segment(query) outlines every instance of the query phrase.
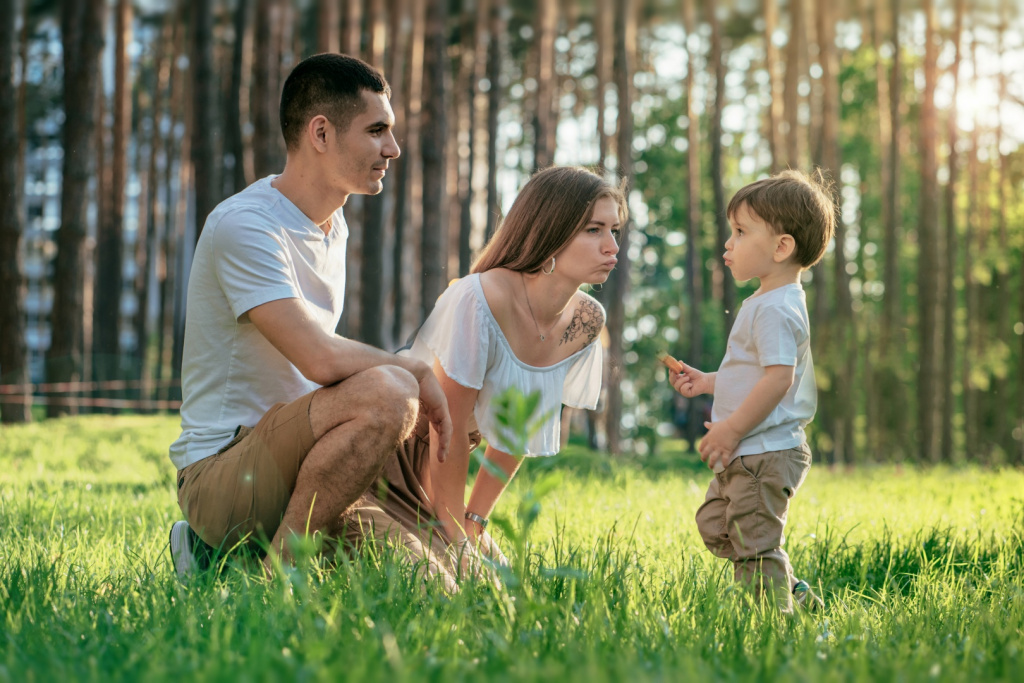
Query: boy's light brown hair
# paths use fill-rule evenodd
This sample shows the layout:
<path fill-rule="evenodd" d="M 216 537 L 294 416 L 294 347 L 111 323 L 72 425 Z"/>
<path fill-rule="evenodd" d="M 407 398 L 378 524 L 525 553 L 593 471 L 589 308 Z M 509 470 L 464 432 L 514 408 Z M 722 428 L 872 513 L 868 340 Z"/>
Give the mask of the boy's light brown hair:
<path fill-rule="evenodd" d="M 808 268 L 820 261 L 835 232 L 836 208 L 832 198 L 832 185 L 819 168 L 810 176 L 799 171 L 790 169 L 747 185 L 734 194 L 727 208 L 727 215 L 730 219 L 743 203 L 769 226 L 776 235 L 787 234 L 792 236 L 796 245 L 794 257 L 803 268 Z"/>

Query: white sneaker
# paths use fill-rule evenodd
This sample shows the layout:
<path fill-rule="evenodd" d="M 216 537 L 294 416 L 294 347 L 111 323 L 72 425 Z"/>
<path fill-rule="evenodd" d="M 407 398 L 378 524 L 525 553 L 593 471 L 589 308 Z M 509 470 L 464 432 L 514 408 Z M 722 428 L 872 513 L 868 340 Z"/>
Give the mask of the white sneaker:
<path fill-rule="evenodd" d="M 194 534 L 186 521 L 178 521 L 172 525 L 169 536 L 169 547 L 172 564 L 178 577 L 183 579 L 198 572 L 201 568 L 193 551 L 193 538 Z"/>

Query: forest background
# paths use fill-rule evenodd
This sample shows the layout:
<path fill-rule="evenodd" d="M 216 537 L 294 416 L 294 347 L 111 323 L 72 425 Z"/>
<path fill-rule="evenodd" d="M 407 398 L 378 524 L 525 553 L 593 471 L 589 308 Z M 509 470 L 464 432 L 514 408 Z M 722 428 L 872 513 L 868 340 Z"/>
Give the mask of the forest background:
<path fill-rule="evenodd" d="M 1024 11 L 1014 0 L 679 1 L 343 0 L 24 0 L 0 3 L 0 413 L 7 424 L 79 412 L 173 410 L 178 406 L 184 291 L 193 246 L 208 212 L 225 197 L 284 165 L 276 114 L 279 89 L 290 68 L 306 55 L 331 49 L 359 56 L 381 68 L 392 85 L 402 154 L 381 195 L 350 200 L 349 286 L 340 333 L 394 350 L 417 327 L 448 280 L 463 274 L 530 172 L 551 163 L 588 165 L 627 182 L 632 214 L 619 267 L 598 295 L 608 311 L 607 391 L 601 412 L 576 416 L 589 444 L 618 453 L 652 454 L 664 438 L 698 439 L 708 403 L 675 397 L 654 357 L 662 348 L 705 370 L 718 366 L 735 309 L 753 287 L 734 283 L 722 265 L 728 195 L 746 183 L 781 168 L 825 169 L 835 181 L 840 227 L 824 261 L 806 275 L 820 403 L 811 445 L 825 462 L 903 461 L 1024 464 L 1024 82 Z"/>

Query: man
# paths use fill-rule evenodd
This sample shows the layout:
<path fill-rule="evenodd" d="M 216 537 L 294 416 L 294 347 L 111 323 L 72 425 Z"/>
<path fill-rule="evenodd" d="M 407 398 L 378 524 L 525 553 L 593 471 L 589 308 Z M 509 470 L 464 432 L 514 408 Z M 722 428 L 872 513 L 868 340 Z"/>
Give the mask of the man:
<path fill-rule="evenodd" d="M 351 194 L 379 194 L 389 161 L 399 156 L 388 84 L 377 70 L 356 58 L 321 53 L 297 65 L 284 84 L 279 115 L 288 153 L 283 173 L 263 179 L 221 203 L 209 216 L 197 245 L 190 276 L 182 374 L 182 434 L 169 449 L 177 474 L 178 502 L 187 520 L 172 526 L 170 545 L 175 568 L 181 576 L 196 569 L 198 550 L 206 545 L 226 550 L 249 540 L 271 540 L 265 566 L 269 573 L 274 553 L 286 562 L 292 560 L 291 538 L 313 532 L 335 539 L 345 535 L 344 513 L 374 482 L 388 456 L 408 437 L 421 414 L 440 438 L 439 461 L 446 456 L 452 428 L 444 396 L 430 366 L 334 335 L 344 298 L 347 230 L 342 208 Z"/>

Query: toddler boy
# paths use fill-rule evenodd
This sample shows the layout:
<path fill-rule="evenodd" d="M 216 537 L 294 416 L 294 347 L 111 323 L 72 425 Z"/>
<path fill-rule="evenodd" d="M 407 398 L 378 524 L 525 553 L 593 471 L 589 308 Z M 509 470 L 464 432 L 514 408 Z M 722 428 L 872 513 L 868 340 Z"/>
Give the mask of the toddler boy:
<path fill-rule="evenodd" d="M 823 606 L 806 582 L 795 578 L 786 552 L 782 548 L 789 502 L 806 477 L 812 458 L 803 430 L 815 414 L 817 398 L 810 344 L 810 331 L 801 273 L 820 261 L 834 233 L 835 207 L 822 177 L 811 178 L 793 169 L 743 187 L 731 200 L 727 210 L 731 231 L 724 256 L 725 264 L 739 282 L 758 277 L 760 288 L 742 304 L 729 336 L 726 354 L 717 372 L 705 373 L 683 364 L 681 371 L 668 373 L 672 386 L 685 397 L 714 394 L 711 422 L 704 424 L 709 430 L 698 447 L 702 460 L 716 472 L 703 503 L 696 513 L 697 527 L 707 547 L 714 555 L 733 561 L 735 581 L 752 586 L 758 596 L 774 596 L 783 612 L 792 612 L 793 600 L 811 609 Z"/>

